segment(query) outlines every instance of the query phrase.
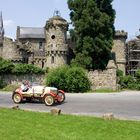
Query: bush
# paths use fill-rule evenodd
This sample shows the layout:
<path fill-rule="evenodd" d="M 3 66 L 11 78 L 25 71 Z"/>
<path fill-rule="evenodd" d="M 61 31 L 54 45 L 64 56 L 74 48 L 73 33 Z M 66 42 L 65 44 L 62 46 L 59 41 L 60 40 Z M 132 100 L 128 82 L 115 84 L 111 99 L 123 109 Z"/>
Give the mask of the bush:
<path fill-rule="evenodd" d="M 47 75 L 46 84 L 46 85 L 51 86 L 58 87 L 56 88 L 62 89 L 66 91 L 67 91 L 66 80 L 66 75 L 65 75 L 69 68 L 68 66 L 62 66 L 64 67 L 59 67 L 55 69 L 50 69 Z"/>
<path fill-rule="evenodd" d="M 129 75 L 127 75 L 125 76 L 120 77 L 120 82 L 121 88 L 135 89 L 137 88 L 137 84 L 135 79 L 133 79 L 135 78 Z"/>
<path fill-rule="evenodd" d="M 90 83 L 88 77 L 87 77 L 85 72 L 84 69 L 78 67 L 74 67 L 62 66 L 64 67 L 60 67 L 50 71 L 47 76 L 46 83 L 46 84 L 50 86 L 54 86 L 60 89 L 62 89 L 66 91 L 67 92 L 85 92 L 90 89 Z"/>
<path fill-rule="evenodd" d="M 4 88 L 6 85 L 6 84 L 1 78 L 0 80 L 0 89 Z"/>
<path fill-rule="evenodd" d="M 124 76 L 123 75 L 123 71 L 118 69 L 117 68 L 117 72 L 116 72 L 118 77 Z"/>
<path fill-rule="evenodd" d="M 12 73 L 17 75 L 24 74 L 43 74 L 44 73 L 44 69 L 43 71 L 42 69 L 31 64 L 16 64 L 13 70 L 12 69 Z"/>
<path fill-rule="evenodd" d="M 11 73 L 12 69 L 14 68 L 14 64 L 8 60 L 3 60 L 5 59 L 0 58 L 0 74 L 6 74 Z"/>
<path fill-rule="evenodd" d="M 90 83 L 88 78 L 85 73 L 84 69 L 83 69 L 79 67 L 72 67 L 72 68 L 68 70 L 66 74 L 66 78 L 67 88 L 68 92 L 85 92 L 89 90 L 90 88 Z"/>
<path fill-rule="evenodd" d="M 140 82 L 140 70 L 137 70 L 135 74 L 136 79 L 139 84 Z"/>
<path fill-rule="evenodd" d="M 133 77 L 130 75 L 123 76 L 123 71 L 119 70 L 117 70 L 118 84 L 120 84 L 121 88 L 131 89 L 134 90 L 135 89 L 139 89 L 140 86 L 138 86 L 137 79 Z"/>

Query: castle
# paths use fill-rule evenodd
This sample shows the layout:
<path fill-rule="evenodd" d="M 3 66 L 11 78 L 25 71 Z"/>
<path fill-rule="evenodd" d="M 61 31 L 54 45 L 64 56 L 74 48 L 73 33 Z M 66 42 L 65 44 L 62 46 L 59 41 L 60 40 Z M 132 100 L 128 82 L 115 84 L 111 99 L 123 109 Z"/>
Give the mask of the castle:
<path fill-rule="evenodd" d="M 67 21 L 61 17 L 59 12 L 55 10 L 53 17 L 49 19 L 46 23 L 44 27 L 39 28 L 35 27 L 22 27 L 18 26 L 17 29 L 16 35 L 16 39 L 14 42 L 11 38 L 4 37 L 4 29 L 3 24 L 2 13 L 1 12 L 0 19 L 0 57 L 10 60 L 15 63 L 24 63 L 33 64 L 42 68 L 46 68 L 47 67 L 51 68 L 63 65 L 63 64 L 67 64 L 69 63 L 72 56 L 71 55 L 71 48 L 73 48 L 73 44 L 70 40 L 67 35 L 68 27 L 69 25 Z M 126 45 L 127 33 L 123 31 L 116 31 L 116 33 L 114 39 L 114 44 L 112 48 L 112 53 L 114 57 L 115 62 L 118 68 L 119 69 L 123 71 L 125 74 L 126 64 Z"/>

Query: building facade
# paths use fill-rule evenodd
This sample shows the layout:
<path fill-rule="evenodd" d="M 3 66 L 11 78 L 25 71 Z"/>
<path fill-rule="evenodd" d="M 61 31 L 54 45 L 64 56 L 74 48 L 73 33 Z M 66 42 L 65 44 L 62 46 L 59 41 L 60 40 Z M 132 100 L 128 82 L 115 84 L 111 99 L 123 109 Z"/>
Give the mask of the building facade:
<path fill-rule="evenodd" d="M 70 41 L 70 40 L 67 36 L 68 26 L 68 22 L 60 16 L 60 12 L 56 11 L 53 16 L 53 17 L 49 19 L 46 23 L 44 27 L 39 28 L 35 27 L 22 27 L 18 26 L 17 29 L 16 35 L 16 39 L 14 42 L 11 38 L 4 37 L 4 29 L 3 25 L 2 14 L 1 13 L 0 20 L 0 56 L 4 58 L 4 59 L 8 59 L 15 63 L 24 63 L 33 64 L 42 68 L 52 68 L 60 66 L 64 64 L 69 64 L 70 61 L 72 57 L 72 49 L 70 48 L 74 48 L 74 43 Z M 127 33 L 123 31 L 116 31 L 113 48 L 112 47 L 112 52 L 115 56 L 114 59 L 116 63 L 117 67 L 125 73 L 126 61 L 126 57 L 125 53 L 126 47 L 126 43 Z"/>
<path fill-rule="evenodd" d="M 16 39 L 14 42 L 11 38 L 4 37 L 4 30 L 3 25 L 2 14 L 1 13 L 0 21 L 1 25 L 0 26 L 0 56 L 5 59 L 8 59 L 15 63 L 24 63 L 33 64 L 42 68 L 47 67 L 51 68 L 59 66 L 65 64 L 67 64 L 68 58 L 68 51 L 69 49 L 67 40 L 68 22 L 60 16 L 59 12 L 57 11 L 56 11 L 52 18 L 51 18 L 46 22 L 45 26 L 41 28 L 35 27 L 22 27 L 18 26 L 17 28 Z"/>

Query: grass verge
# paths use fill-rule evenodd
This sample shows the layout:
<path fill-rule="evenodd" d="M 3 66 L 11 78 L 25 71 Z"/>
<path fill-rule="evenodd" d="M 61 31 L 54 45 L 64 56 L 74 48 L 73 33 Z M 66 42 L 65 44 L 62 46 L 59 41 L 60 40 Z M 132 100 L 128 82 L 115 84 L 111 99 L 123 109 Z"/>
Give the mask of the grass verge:
<path fill-rule="evenodd" d="M 17 88 L 21 86 L 17 85 L 13 85 L 12 84 L 5 86 L 5 87 L 0 89 L 0 91 L 13 91 Z"/>
<path fill-rule="evenodd" d="M 93 90 L 86 92 L 89 93 L 112 93 L 113 91 L 113 93 L 117 92 L 121 92 L 117 90 L 105 89 L 96 89 L 98 90 Z"/>
<path fill-rule="evenodd" d="M 139 140 L 140 136 L 140 122 L 131 121 L 111 120 L 111 121 L 98 118 L 82 116 L 63 115 L 56 116 L 46 113 L 33 112 L 18 110 L 6 109 L 0 108 L 0 139 L 3 140 L 16 140 L 14 139 L 23 140 Z"/>

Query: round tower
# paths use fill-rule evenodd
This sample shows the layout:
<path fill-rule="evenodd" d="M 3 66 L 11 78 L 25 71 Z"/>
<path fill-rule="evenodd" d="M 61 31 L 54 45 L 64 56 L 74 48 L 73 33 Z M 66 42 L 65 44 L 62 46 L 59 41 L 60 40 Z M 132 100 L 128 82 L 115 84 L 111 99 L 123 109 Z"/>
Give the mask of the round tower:
<path fill-rule="evenodd" d="M 64 64 L 67 64 L 67 55 L 68 51 L 67 36 L 66 34 L 68 29 L 68 22 L 60 16 L 59 11 L 57 11 L 53 14 L 55 15 L 47 21 L 45 26 L 46 42 L 45 50 L 46 50 L 47 63 L 47 67 L 52 68 L 57 67 Z"/>
<path fill-rule="evenodd" d="M 122 70 L 125 76 L 126 66 L 126 46 L 127 32 L 121 31 L 116 31 L 114 38 L 114 44 L 112 48 L 112 53 L 116 54 L 115 55 L 115 59 L 118 69 Z"/>

